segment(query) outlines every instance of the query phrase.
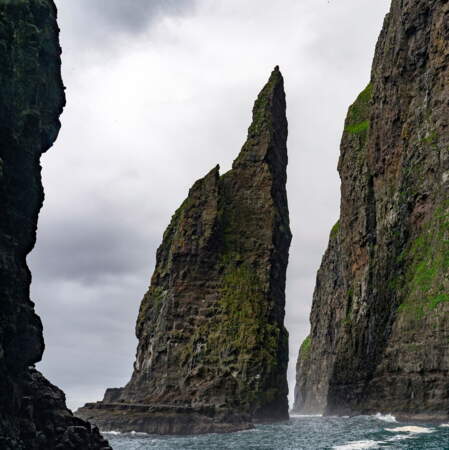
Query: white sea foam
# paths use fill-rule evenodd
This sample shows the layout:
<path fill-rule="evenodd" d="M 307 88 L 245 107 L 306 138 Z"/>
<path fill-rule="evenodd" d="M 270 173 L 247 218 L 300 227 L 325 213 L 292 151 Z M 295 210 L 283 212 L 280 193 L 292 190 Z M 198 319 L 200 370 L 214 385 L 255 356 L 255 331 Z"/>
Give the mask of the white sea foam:
<path fill-rule="evenodd" d="M 433 429 L 425 428 L 427 427 L 413 426 L 403 426 L 405 427 L 389 428 L 385 428 L 386 431 L 394 433 L 403 433 L 422 434 L 433 433 L 434 431 Z"/>
<path fill-rule="evenodd" d="M 323 417 L 323 415 L 321 414 L 302 415 L 300 415 L 302 414 L 290 414 L 290 418 L 308 418 L 319 417 Z"/>
<path fill-rule="evenodd" d="M 442 424 L 439 426 L 444 428 L 445 427 L 449 427 L 449 423 L 445 424 Z"/>
<path fill-rule="evenodd" d="M 112 431 L 114 430 L 109 431 L 105 431 L 101 430 L 101 432 L 102 434 L 115 436 L 122 435 L 141 436 L 149 436 L 149 434 L 142 432 L 130 431 L 132 432 L 125 433 L 118 431 Z"/>
<path fill-rule="evenodd" d="M 424 427 L 414 426 L 403 426 L 405 427 L 391 428 L 387 428 L 384 430 L 393 433 L 400 433 L 388 439 L 387 438 L 387 442 L 392 442 L 416 438 L 416 435 L 433 433 L 435 431 Z"/>
<path fill-rule="evenodd" d="M 405 434 L 401 433 L 386 440 L 388 442 L 393 442 L 405 440 L 410 439 L 411 439 L 415 436 L 412 434 Z"/>
<path fill-rule="evenodd" d="M 377 413 L 374 417 L 380 420 L 391 423 L 395 423 L 397 422 L 396 418 L 392 415 L 390 414 L 386 414 L 384 415 L 380 413 Z"/>
<path fill-rule="evenodd" d="M 149 436 L 149 434 L 144 432 L 140 432 L 132 431 L 128 434 L 130 434 L 134 436 Z"/>
<path fill-rule="evenodd" d="M 338 446 L 333 447 L 334 450 L 352 450 L 365 449 L 378 448 L 379 446 L 382 442 L 378 441 L 368 440 L 365 440 L 361 441 L 357 441 L 349 442 L 345 444 Z"/>

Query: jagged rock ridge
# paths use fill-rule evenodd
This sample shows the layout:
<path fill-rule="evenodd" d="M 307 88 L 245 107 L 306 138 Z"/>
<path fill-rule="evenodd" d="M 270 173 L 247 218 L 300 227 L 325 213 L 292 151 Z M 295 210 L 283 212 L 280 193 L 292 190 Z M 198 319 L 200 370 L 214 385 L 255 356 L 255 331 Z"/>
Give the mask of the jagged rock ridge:
<path fill-rule="evenodd" d="M 139 341 L 133 375 L 129 383 L 122 389 L 107 389 L 103 402 L 88 405 L 77 412 L 82 417 L 89 418 L 103 429 L 146 431 L 152 433 L 194 433 L 237 430 L 251 426 L 251 421 L 269 421 L 286 419 L 288 414 L 286 370 L 288 361 L 288 336 L 284 327 L 285 277 L 291 238 L 286 192 L 287 126 L 283 80 L 280 70 L 276 67 L 254 105 L 252 123 L 248 131 L 248 138 L 230 171 L 220 176 L 218 166 L 192 186 L 187 198 L 174 215 L 157 252 L 157 261 L 150 288 L 142 301 L 136 327 L 136 334 Z"/>
<path fill-rule="evenodd" d="M 26 257 L 35 244 L 37 220 L 43 200 L 40 160 L 41 154 L 50 148 L 57 136 L 60 127 L 59 116 L 66 101 L 60 74 L 60 51 L 55 6 L 51 0 L 28 0 L 24 1 L 1 1 L 0 7 L 0 201 L 2 208 L 0 219 L 0 292 L 1 298 L 0 321 L 0 448 L 5 450 L 64 449 L 109 449 L 107 442 L 87 423 L 77 418 L 66 408 L 64 393 L 47 381 L 32 365 L 41 360 L 44 347 L 41 322 L 29 297 L 31 275 L 26 264 Z"/>
<path fill-rule="evenodd" d="M 311 333 L 302 346 L 298 360 L 295 411 L 342 414 L 390 412 L 405 418 L 447 420 L 449 413 L 449 107 L 449 3 L 445 0 L 393 0 L 377 45 L 370 83 L 349 109 L 342 140 L 339 167 L 342 199 L 340 219 L 331 232 L 329 244 L 318 273 L 311 315 Z"/>

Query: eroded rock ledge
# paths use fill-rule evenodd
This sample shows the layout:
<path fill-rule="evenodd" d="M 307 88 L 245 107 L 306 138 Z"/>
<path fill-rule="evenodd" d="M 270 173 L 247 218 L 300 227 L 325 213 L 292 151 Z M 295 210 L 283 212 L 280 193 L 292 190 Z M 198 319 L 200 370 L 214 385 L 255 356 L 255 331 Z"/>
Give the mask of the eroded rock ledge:
<path fill-rule="evenodd" d="M 248 131 L 248 138 L 230 171 L 220 176 L 218 166 L 192 186 L 187 198 L 174 215 L 157 252 L 157 261 L 150 287 L 141 304 L 136 330 L 139 341 L 132 379 L 124 388 L 108 390 L 102 402 L 89 404 L 77 411 L 78 416 L 88 418 L 105 430 L 141 431 L 165 434 L 182 434 L 232 431 L 250 428 L 254 421 L 275 421 L 288 419 L 287 387 L 288 339 L 284 326 L 285 276 L 291 239 L 286 192 L 287 126 L 283 80 L 280 70 L 276 67 L 254 105 L 252 123 Z"/>

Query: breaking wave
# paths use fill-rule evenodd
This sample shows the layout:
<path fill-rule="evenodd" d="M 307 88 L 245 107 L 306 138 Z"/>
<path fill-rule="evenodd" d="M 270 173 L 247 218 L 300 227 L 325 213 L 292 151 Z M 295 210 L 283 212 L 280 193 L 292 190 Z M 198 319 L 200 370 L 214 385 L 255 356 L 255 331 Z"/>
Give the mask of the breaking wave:
<path fill-rule="evenodd" d="M 390 428 L 385 428 L 386 431 L 394 433 L 406 433 L 417 434 L 428 433 L 432 433 L 435 431 L 432 429 L 420 426 L 402 426 L 404 427 Z"/>
<path fill-rule="evenodd" d="M 378 413 L 373 416 L 377 419 L 387 422 L 392 423 L 396 423 L 397 421 L 395 417 L 393 415 L 389 414 L 384 414 Z"/>
<path fill-rule="evenodd" d="M 307 415 L 299 414 L 290 414 L 290 418 L 308 418 L 319 417 L 323 417 L 323 415 L 321 414 L 311 414 Z"/>
<path fill-rule="evenodd" d="M 148 434 L 143 432 L 139 432 L 133 431 L 129 432 L 111 431 L 103 431 L 102 429 L 101 433 L 105 435 L 118 436 L 122 435 L 135 436 L 143 436 L 141 437 L 147 436 L 151 436 Z"/>
<path fill-rule="evenodd" d="M 333 447 L 334 450 L 338 450 L 365 449 L 376 448 L 380 442 L 376 441 L 369 440 L 366 440 L 362 441 L 355 441 L 351 442 L 341 445 Z"/>

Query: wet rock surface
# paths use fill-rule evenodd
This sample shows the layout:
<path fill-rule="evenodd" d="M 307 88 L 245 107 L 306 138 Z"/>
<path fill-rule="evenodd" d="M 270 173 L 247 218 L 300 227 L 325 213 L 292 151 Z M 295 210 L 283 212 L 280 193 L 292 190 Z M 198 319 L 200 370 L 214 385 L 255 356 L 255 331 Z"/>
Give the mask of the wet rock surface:
<path fill-rule="evenodd" d="M 91 420 L 104 430 L 141 431 L 164 434 L 182 434 L 233 431 L 250 427 L 254 421 L 276 421 L 288 418 L 287 388 L 288 336 L 284 327 L 285 275 L 291 238 L 286 192 L 287 128 L 285 97 L 281 72 L 276 67 L 255 103 L 247 140 L 229 172 L 220 176 L 218 166 L 193 185 L 187 198 L 174 215 L 157 252 L 157 261 L 150 288 L 142 301 L 136 327 L 139 342 L 132 378 L 123 389 L 107 389 L 103 402 L 89 404 L 77 411 L 77 415 Z"/>
<path fill-rule="evenodd" d="M 331 232 L 329 244 L 318 273 L 311 315 L 311 333 L 303 345 L 298 359 L 295 410 L 303 412 L 324 412 L 330 414 L 389 412 L 404 418 L 447 420 L 449 413 L 449 104 L 449 3 L 445 0 L 393 0 L 377 45 L 370 83 L 349 109 L 342 140 L 339 167 L 342 194 L 340 219 Z"/>
<path fill-rule="evenodd" d="M 46 380 L 33 366 L 41 359 L 44 348 L 41 322 L 29 297 L 31 275 L 26 263 L 26 257 L 35 244 L 38 214 L 43 202 L 40 157 L 55 142 L 60 126 L 59 117 L 65 102 L 63 87 L 60 74 L 60 50 L 55 6 L 51 0 L 30 0 L 26 1 L 4 1 L 0 3 L 0 199 L 2 207 L 0 219 L 0 448 L 5 450 L 62 449 L 109 449 L 108 444 L 91 425 L 73 416 L 66 407 L 64 393 Z"/>

